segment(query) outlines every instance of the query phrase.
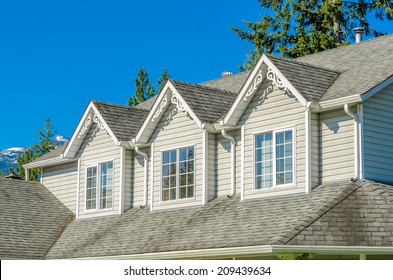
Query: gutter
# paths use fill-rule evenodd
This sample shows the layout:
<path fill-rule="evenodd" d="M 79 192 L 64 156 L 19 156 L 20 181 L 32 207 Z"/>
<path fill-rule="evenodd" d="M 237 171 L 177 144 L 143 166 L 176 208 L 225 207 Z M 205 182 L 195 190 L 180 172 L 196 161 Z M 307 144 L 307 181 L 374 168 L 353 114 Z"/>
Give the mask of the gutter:
<path fill-rule="evenodd" d="M 141 151 L 140 152 L 139 146 L 133 146 L 131 142 L 130 141 L 130 146 L 135 148 L 135 152 L 140 155 L 143 156 L 144 160 L 144 200 L 143 205 L 142 205 L 139 207 L 143 209 L 147 206 L 148 186 L 148 160 L 149 162 L 148 156 L 147 154 Z"/>
<path fill-rule="evenodd" d="M 225 129 L 222 129 L 221 132 L 222 136 L 225 138 L 230 140 L 231 142 L 231 192 L 228 196 L 228 197 L 232 197 L 236 194 L 235 175 L 235 146 L 236 142 L 234 137 L 231 136 L 226 133 Z"/>
<path fill-rule="evenodd" d="M 75 158 L 71 158 L 55 157 L 57 158 L 53 158 L 36 162 L 29 163 L 22 166 L 26 169 L 37 168 L 42 167 L 46 167 L 60 164 L 70 162 L 76 161 L 79 159 Z"/>

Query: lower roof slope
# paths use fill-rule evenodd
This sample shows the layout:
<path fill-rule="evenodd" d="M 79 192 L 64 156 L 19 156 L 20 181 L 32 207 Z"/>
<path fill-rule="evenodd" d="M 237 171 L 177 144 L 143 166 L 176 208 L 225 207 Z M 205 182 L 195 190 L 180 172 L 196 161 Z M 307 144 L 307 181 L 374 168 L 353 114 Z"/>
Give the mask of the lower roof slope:
<path fill-rule="evenodd" d="M 47 254 L 47 258 L 83 258 L 127 255 L 188 250 L 267 245 L 279 245 L 294 244 L 296 239 L 298 245 L 308 243 L 300 240 L 301 235 L 309 230 L 314 223 L 338 207 L 344 211 L 357 211 L 351 202 L 357 199 L 358 194 L 362 192 L 369 193 L 361 203 L 365 204 L 364 208 L 359 208 L 358 217 L 362 214 L 372 216 L 375 211 L 382 211 L 382 216 L 393 211 L 392 202 L 385 199 L 385 211 L 381 204 L 372 205 L 376 201 L 381 201 L 378 196 L 384 197 L 383 192 L 391 187 L 378 184 L 380 191 L 375 191 L 375 183 L 356 184 L 349 182 L 337 182 L 323 185 L 316 188 L 309 194 L 305 194 L 246 200 L 241 202 L 239 197 L 230 198 L 224 197 L 218 198 L 210 202 L 205 206 L 150 212 L 146 209 L 132 209 L 119 216 L 103 217 L 77 220 L 71 223 Z M 353 237 L 333 224 L 319 232 L 328 240 L 330 234 L 334 231 L 349 244 L 358 244 L 348 241 Z M 371 236 L 376 232 L 382 232 L 380 228 L 368 222 L 364 222 L 361 229 Z M 371 239 L 365 241 L 365 246 L 376 246 L 375 242 Z M 387 246 L 393 246 L 393 241 L 382 243 Z M 336 245 L 343 244 L 334 240 L 329 245 Z M 385 228 L 392 234 L 393 228 Z M 319 245 L 325 243 L 315 243 Z"/>
<path fill-rule="evenodd" d="M 43 186 L 41 184 L 28 182 L 21 180 L 0 178 L 0 219 L 1 223 L 0 230 L 0 259 L 42 259 L 46 253 L 62 232 L 66 225 L 72 220 L 73 216 L 72 212 L 66 207 Z"/>

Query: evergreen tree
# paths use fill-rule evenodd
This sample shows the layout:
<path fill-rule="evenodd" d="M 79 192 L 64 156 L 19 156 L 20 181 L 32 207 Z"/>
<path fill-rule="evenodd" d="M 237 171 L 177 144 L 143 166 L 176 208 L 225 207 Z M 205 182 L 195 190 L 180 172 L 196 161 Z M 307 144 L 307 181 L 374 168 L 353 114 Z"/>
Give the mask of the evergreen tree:
<path fill-rule="evenodd" d="M 136 106 L 141 103 L 160 93 L 164 86 L 166 82 L 170 77 L 169 69 L 164 68 L 161 74 L 160 78 L 157 82 L 158 86 L 157 90 L 154 89 L 149 78 L 147 71 L 142 67 L 139 70 L 138 77 L 134 79 L 136 88 L 135 94 L 133 98 L 128 97 L 128 104 L 131 106 Z"/>
<path fill-rule="evenodd" d="M 349 1 L 341 0 L 258 0 L 261 8 L 267 9 L 268 14 L 261 15 L 261 19 L 256 22 L 243 21 L 249 30 L 243 30 L 235 27 L 231 27 L 241 39 L 251 42 L 255 49 L 250 51 L 246 61 L 242 68 L 250 70 L 262 53 L 271 53 L 280 54 L 285 57 L 294 58 L 326 50 L 347 44 L 354 39 L 353 30 L 356 27 L 364 27 L 366 36 L 378 36 L 382 34 L 376 30 L 370 25 L 368 17 L 373 16 L 378 20 L 393 20 L 393 0 L 356 0 Z"/>
<path fill-rule="evenodd" d="M 15 170 L 9 170 L 13 173 L 25 180 L 25 171 L 23 165 L 31 162 L 41 156 L 51 151 L 56 148 L 56 144 L 54 140 L 54 136 L 56 135 L 56 131 L 53 131 L 53 125 L 48 117 L 45 121 L 44 131 L 37 129 L 38 135 L 34 136 L 41 141 L 37 144 L 33 144 L 32 148 L 26 149 L 23 153 L 18 155 L 17 160 L 17 166 Z M 29 170 L 29 181 L 39 181 L 41 173 L 41 168 L 34 168 Z"/>
<path fill-rule="evenodd" d="M 137 105 L 154 96 L 155 92 L 155 91 L 151 84 L 148 74 L 145 69 L 141 66 L 138 73 L 138 77 L 134 79 L 136 89 L 135 94 L 133 98 L 128 97 L 128 104 L 131 106 L 137 106 Z"/>
<path fill-rule="evenodd" d="M 156 92 L 156 94 L 159 94 L 162 90 L 165 85 L 165 84 L 170 78 L 170 74 L 168 69 L 166 68 L 164 68 L 161 74 L 161 76 L 157 83 L 158 83 L 158 88 Z"/>

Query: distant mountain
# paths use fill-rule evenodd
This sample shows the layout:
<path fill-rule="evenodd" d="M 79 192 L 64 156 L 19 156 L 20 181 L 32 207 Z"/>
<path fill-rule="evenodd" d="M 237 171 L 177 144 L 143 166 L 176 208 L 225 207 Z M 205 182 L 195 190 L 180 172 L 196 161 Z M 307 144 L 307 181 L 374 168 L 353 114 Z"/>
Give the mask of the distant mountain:
<path fill-rule="evenodd" d="M 5 150 L 0 150 L 0 171 L 4 173 L 4 174 L 8 174 L 10 168 L 14 168 L 18 165 L 16 161 L 19 154 L 23 154 L 23 152 L 29 147 L 11 147 L 13 148 L 3 149 Z M 70 140 L 64 136 L 58 135 L 54 138 L 54 142 L 58 145 L 56 146 L 61 146 Z"/>

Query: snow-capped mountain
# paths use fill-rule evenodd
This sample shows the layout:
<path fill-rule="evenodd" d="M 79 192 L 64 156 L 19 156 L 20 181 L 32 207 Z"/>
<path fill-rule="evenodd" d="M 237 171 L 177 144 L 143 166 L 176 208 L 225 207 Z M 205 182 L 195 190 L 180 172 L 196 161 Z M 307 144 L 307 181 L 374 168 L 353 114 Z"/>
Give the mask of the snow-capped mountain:
<path fill-rule="evenodd" d="M 13 148 L 9 148 L 2 150 L 0 150 L 0 171 L 5 174 L 8 174 L 10 168 L 14 168 L 18 165 L 16 161 L 19 154 L 23 154 L 23 152 L 28 148 L 24 147 L 11 147 Z M 61 146 L 67 142 L 69 141 L 69 139 L 65 137 L 60 135 L 56 135 L 54 139 L 54 142 L 58 145 L 56 146 Z"/>

